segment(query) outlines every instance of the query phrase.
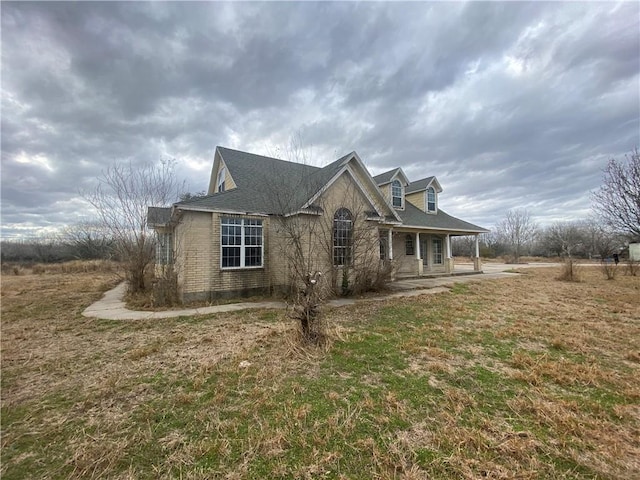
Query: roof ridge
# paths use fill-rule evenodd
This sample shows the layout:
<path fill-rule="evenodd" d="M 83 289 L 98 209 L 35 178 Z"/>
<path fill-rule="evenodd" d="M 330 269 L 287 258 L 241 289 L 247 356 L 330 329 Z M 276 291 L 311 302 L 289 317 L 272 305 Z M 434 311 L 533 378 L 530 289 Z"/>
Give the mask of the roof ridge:
<path fill-rule="evenodd" d="M 255 157 L 272 161 L 281 162 L 285 164 L 293 165 L 297 165 L 313 169 L 320 169 L 321 167 L 316 166 L 301 162 L 289 160 L 257 154 L 240 150 L 233 149 L 226 147 L 221 146 L 217 146 L 217 149 L 220 149 L 222 154 L 224 150 L 244 155 Z M 224 154 L 223 157 L 224 160 Z"/>

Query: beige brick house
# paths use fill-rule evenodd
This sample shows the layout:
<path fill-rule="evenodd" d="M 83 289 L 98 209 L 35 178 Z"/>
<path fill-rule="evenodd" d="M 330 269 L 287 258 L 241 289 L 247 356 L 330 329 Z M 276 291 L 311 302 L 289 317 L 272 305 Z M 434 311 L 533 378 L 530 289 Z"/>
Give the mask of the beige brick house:
<path fill-rule="evenodd" d="M 411 182 L 399 167 L 373 178 L 355 151 L 321 168 L 252 154 L 217 146 L 207 196 L 176 203 L 169 208 L 150 207 L 148 223 L 158 234 L 157 265 L 171 264 L 177 274 L 181 297 L 184 301 L 266 293 L 287 287 L 291 282 L 293 270 L 300 269 L 301 258 L 305 269 L 321 272 L 334 282 L 363 269 L 371 269 L 385 263 L 393 265 L 393 274 L 399 276 L 415 276 L 453 273 L 454 267 L 451 252 L 451 237 L 459 235 L 476 235 L 475 270 L 480 271 L 477 236 L 487 230 L 449 215 L 440 208 L 438 197 L 442 189 L 436 177 L 427 177 Z"/>

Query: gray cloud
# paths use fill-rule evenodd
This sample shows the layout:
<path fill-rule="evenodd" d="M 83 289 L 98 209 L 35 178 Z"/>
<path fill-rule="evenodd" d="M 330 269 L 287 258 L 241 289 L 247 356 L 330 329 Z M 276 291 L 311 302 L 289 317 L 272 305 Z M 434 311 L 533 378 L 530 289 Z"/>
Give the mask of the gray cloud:
<path fill-rule="evenodd" d="M 2 10 L 2 235 L 32 233 L 75 221 L 89 213 L 77 195 L 81 188 L 92 188 L 102 169 L 118 159 L 139 162 L 174 157 L 192 192 L 204 189 L 216 144 L 268 154 L 285 145 L 292 134 L 300 133 L 320 165 L 354 149 L 376 173 L 400 165 L 412 179 L 435 174 L 443 185 L 442 208 L 489 227 L 511 207 L 529 207 L 541 222 L 580 217 L 589 210 L 589 191 L 598 185 L 606 159 L 620 156 L 640 143 L 640 40 L 638 3 L 527 3 L 523 2 L 413 3 L 228 3 L 4 2 Z"/>

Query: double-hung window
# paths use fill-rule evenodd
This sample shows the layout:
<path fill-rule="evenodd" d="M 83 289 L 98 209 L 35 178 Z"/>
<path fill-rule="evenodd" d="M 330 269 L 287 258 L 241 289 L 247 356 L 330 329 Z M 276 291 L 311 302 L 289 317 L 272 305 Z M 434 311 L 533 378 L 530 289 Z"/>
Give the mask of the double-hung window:
<path fill-rule="evenodd" d="M 405 255 L 410 256 L 410 255 L 414 255 L 414 244 L 413 237 L 411 234 L 407 234 L 405 238 Z"/>
<path fill-rule="evenodd" d="M 403 189 L 402 185 L 399 180 L 394 180 L 391 185 L 392 195 L 392 203 L 394 207 L 398 208 L 402 208 L 403 204 Z"/>
<path fill-rule="evenodd" d="M 221 264 L 222 268 L 235 268 L 262 267 L 263 263 L 263 231 L 262 220 L 245 218 L 223 217 L 221 221 Z"/>
<path fill-rule="evenodd" d="M 435 190 L 432 186 L 427 189 L 427 211 L 430 212 L 436 212 L 436 195 Z"/>
<path fill-rule="evenodd" d="M 173 236 L 171 232 L 163 232 L 157 234 L 156 251 L 156 263 L 159 265 L 168 265 L 173 263 Z"/>

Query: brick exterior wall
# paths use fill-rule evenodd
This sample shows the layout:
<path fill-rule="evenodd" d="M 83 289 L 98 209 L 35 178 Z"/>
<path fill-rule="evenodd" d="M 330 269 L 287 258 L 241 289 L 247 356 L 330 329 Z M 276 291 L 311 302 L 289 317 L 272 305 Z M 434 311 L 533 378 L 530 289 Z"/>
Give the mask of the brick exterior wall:
<path fill-rule="evenodd" d="M 243 218 L 257 218 L 263 220 L 263 234 L 264 266 L 256 268 L 221 269 L 221 216 L 234 216 L 215 213 L 184 211 L 182 219 L 176 230 L 176 267 L 178 278 L 180 297 L 186 302 L 198 300 L 212 300 L 218 298 L 226 298 L 270 292 L 272 284 L 268 266 L 269 250 L 269 219 L 264 217 L 243 216 Z"/>

